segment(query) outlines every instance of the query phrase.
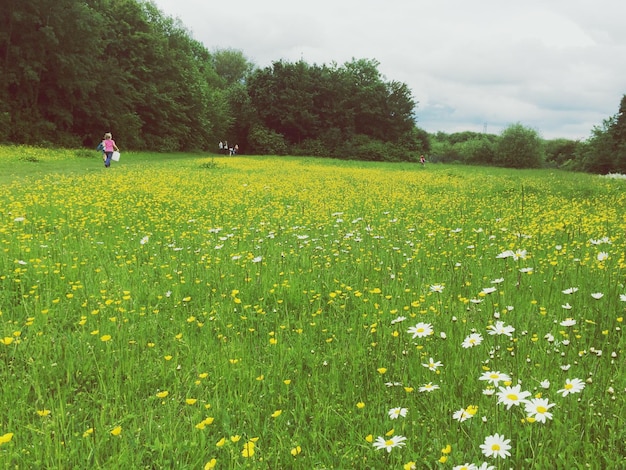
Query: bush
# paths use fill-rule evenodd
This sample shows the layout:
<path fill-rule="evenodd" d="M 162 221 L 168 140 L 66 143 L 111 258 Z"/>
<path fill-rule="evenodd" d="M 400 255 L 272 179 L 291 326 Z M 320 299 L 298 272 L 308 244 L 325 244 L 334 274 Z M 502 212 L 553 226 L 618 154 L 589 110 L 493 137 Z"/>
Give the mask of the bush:
<path fill-rule="evenodd" d="M 468 164 L 492 164 L 495 156 L 494 145 L 491 141 L 485 138 L 477 137 L 455 145 L 458 150 L 462 160 Z"/>
<path fill-rule="evenodd" d="M 496 152 L 494 158 L 494 164 L 510 168 L 537 168 L 541 167 L 544 159 L 543 154 L 542 141 L 535 130 L 525 127 L 518 123 L 508 127 L 502 133 L 496 147 Z"/>
<path fill-rule="evenodd" d="M 286 155 L 288 152 L 288 148 L 283 135 L 261 126 L 255 126 L 251 131 L 249 137 L 249 143 L 252 153 L 271 155 Z"/>

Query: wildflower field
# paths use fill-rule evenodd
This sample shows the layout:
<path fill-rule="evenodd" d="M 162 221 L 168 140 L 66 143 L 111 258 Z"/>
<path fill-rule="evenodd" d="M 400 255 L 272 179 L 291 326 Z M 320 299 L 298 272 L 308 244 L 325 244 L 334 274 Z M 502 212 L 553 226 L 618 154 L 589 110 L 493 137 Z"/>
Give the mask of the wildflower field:
<path fill-rule="evenodd" d="M 547 469 L 617 469 L 626 467 L 626 377 L 623 320 L 626 310 L 626 181 L 546 170 L 524 171 L 457 166 L 371 163 L 299 158 L 128 154 L 106 170 L 96 152 L 0 147 L 0 396 L 0 460 L 2 468 L 252 469 Z"/>

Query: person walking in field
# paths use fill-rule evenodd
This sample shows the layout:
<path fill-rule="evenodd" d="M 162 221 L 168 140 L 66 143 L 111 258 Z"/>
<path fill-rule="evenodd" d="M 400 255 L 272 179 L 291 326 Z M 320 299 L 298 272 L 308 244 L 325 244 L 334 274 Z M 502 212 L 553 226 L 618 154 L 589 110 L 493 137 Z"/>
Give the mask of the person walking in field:
<path fill-rule="evenodd" d="M 112 138 L 112 134 L 109 132 L 105 133 L 103 142 L 105 158 L 104 165 L 106 168 L 110 168 L 111 160 L 114 151 L 120 151 L 115 142 Z"/>
<path fill-rule="evenodd" d="M 425 159 L 424 155 L 421 155 L 420 158 L 420 162 L 422 166 L 425 166 Z"/>

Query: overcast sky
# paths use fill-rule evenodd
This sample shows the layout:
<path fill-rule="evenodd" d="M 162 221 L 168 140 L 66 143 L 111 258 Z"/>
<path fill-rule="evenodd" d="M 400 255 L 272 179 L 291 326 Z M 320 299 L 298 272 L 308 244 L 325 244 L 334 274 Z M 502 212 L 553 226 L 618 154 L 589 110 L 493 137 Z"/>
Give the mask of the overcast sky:
<path fill-rule="evenodd" d="M 386 81 L 401 81 L 409 86 L 418 104 L 416 112 L 419 127 L 429 132 L 485 131 L 498 134 L 510 124 L 519 123 L 536 130 L 545 138 L 588 139 L 594 126 L 601 126 L 603 120 L 617 113 L 622 96 L 626 93 L 626 0 L 316 0 L 306 2 L 295 0 L 154 0 L 165 15 L 180 19 L 190 32 L 210 50 L 232 48 L 239 50 L 258 67 L 266 67 L 281 59 L 292 62 L 302 59 L 309 64 L 342 64 L 353 59 L 376 59 Z"/>

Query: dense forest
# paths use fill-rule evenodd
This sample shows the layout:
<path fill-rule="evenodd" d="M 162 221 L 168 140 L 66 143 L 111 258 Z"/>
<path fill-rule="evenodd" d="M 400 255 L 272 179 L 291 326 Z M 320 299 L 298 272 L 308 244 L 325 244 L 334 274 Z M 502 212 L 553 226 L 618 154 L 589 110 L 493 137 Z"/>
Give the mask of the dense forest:
<path fill-rule="evenodd" d="M 591 131 L 591 137 L 584 142 L 561 139 L 546 141 L 535 131 L 517 122 L 498 135 L 474 133 L 429 134 L 418 127 L 417 104 L 408 85 L 382 77 L 376 59 L 355 59 L 342 65 L 277 61 L 267 68 L 258 68 L 240 51 L 231 49 L 211 50 L 196 40 L 180 21 L 164 15 L 153 2 L 141 0 L 5 0 L 0 16 L 0 142 L 49 146 L 94 147 L 105 131 L 112 131 L 124 149 L 167 151 L 216 151 L 219 140 L 238 145 L 242 153 L 307 155 L 370 160 L 416 161 L 420 154 L 427 154 L 430 161 L 457 162 L 522 168 L 547 166 L 602 173 L 626 171 L 626 94 L 621 101 L 618 112 Z"/>

